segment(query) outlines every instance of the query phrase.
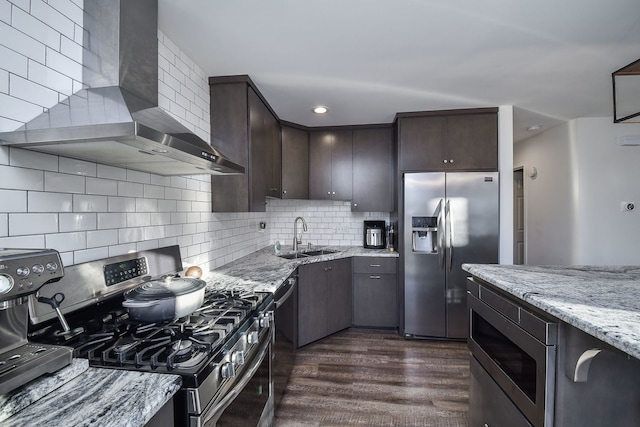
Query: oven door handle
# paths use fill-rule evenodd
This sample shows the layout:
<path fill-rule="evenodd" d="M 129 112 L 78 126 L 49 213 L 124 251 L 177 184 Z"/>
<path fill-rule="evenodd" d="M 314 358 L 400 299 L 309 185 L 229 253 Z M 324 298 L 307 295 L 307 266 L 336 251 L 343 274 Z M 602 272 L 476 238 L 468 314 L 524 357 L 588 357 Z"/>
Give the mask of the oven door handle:
<path fill-rule="evenodd" d="M 275 307 L 276 309 L 280 307 L 284 304 L 294 291 L 296 283 L 296 279 L 292 277 L 289 281 L 290 287 L 285 294 L 279 299 L 275 302 Z"/>
<path fill-rule="evenodd" d="M 268 354 L 271 341 L 270 337 L 267 337 L 261 345 L 259 352 L 259 357 L 255 358 L 254 362 L 244 374 L 240 381 L 228 392 L 220 402 L 209 411 L 210 415 L 205 418 L 204 423 L 220 415 L 233 401 L 250 381 L 259 368 L 264 359 Z M 269 328 L 269 334 L 272 334 L 272 328 Z"/>

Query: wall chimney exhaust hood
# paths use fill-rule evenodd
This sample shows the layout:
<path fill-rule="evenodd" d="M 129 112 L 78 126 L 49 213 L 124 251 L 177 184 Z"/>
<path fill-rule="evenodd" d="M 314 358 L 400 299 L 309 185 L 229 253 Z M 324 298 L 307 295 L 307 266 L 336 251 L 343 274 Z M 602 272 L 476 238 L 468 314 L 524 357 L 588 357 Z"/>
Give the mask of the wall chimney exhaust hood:
<path fill-rule="evenodd" d="M 640 59 L 612 73 L 613 101 L 614 123 L 640 123 Z"/>
<path fill-rule="evenodd" d="M 83 60 L 83 84 L 88 88 L 79 91 L 15 131 L 0 133 L 0 144 L 162 175 L 243 174 L 245 168 L 227 159 L 217 150 L 185 127 L 158 106 L 158 75 L 157 0 L 84 1 L 84 22 L 85 34 Z"/>

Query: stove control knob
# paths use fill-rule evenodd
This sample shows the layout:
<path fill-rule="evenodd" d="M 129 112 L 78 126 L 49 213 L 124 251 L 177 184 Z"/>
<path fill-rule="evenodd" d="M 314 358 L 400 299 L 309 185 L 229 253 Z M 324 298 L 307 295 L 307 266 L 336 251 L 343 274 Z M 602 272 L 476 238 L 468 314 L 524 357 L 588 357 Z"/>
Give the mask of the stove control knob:
<path fill-rule="evenodd" d="M 260 327 L 264 328 L 268 328 L 270 325 L 271 317 L 270 312 L 268 313 L 260 314 L 259 319 L 259 323 Z"/>
<path fill-rule="evenodd" d="M 221 374 L 222 378 L 227 379 L 235 377 L 235 367 L 233 363 L 231 362 L 225 362 L 221 367 Z"/>
<path fill-rule="evenodd" d="M 41 264 L 36 264 L 32 266 L 32 271 L 36 274 L 42 274 L 44 271 L 45 267 Z"/>
<path fill-rule="evenodd" d="M 244 355 L 244 351 L 240 350 L 235 352 L 232 355 L 232 361 L 235 366 L 240 366 L 244 364 L 245 360 Z"/>
<path fill-rule="evenodd" d="M 13 278 L 10 276 L 4 274 L 0 274 L 0 294 L 4 294 L 9 292 L 13 287 Z"/>
<path fill-rule="evenodd" d="M 47 271 L 50 271 L 55 272 L 58 268 L 58 266 L 56 262 L 48 262 L 45 267 L 46 267 Z"/>
<path fill-rule="evenodd" d="M 257 344 L 259 340 L 259 335 L 258 331 L 251 331 L 248 333 L 247 340 L 249 344 Z"/>

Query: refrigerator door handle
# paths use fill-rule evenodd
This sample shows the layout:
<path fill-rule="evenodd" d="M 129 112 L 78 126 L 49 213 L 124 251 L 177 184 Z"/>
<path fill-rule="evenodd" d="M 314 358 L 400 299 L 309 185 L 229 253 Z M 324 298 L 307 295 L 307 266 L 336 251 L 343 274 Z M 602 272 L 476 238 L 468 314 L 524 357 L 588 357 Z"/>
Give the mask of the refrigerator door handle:
<path fill-rule="evenodd" d="M 446 269 L 451 272 L 452 266 L 454 245 L 453 225 L 451 221 L 451 207 L 450 200 L 447 200 L 445 211 L 445 235 L 448 240 L 447 251 L 447 257 L 446 255 L 447 262 Z"/>
<path fill-rule="evenodd" d="M 437 227 L 437 234 L 436 238 L 437 242 L 438 262 L 440 269 L 444 270 L 445 266 L 445 258 L 444 254 L 445 240 L 445 233 L 443 221 L 444 213 L 444 201 L 445 200 L 441 199 L 438 205 L 437 212 L 438 212 Z"/>

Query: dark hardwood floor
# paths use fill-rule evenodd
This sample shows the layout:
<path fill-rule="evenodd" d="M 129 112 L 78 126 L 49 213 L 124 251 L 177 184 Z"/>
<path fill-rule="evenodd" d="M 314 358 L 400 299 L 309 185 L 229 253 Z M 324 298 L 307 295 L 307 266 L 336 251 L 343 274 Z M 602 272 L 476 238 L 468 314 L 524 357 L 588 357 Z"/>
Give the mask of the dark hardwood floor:
<path fill-rule="evenodd" d="M 295 365 L 275 419 L 276 427 L 329 426 L 448 426 L 467 426 L 469 375 L 468 351 L 465 343 L 440 341 L 406 340 L 396 334 L 347 330 L 305 347 L 297 353 Z"/>

